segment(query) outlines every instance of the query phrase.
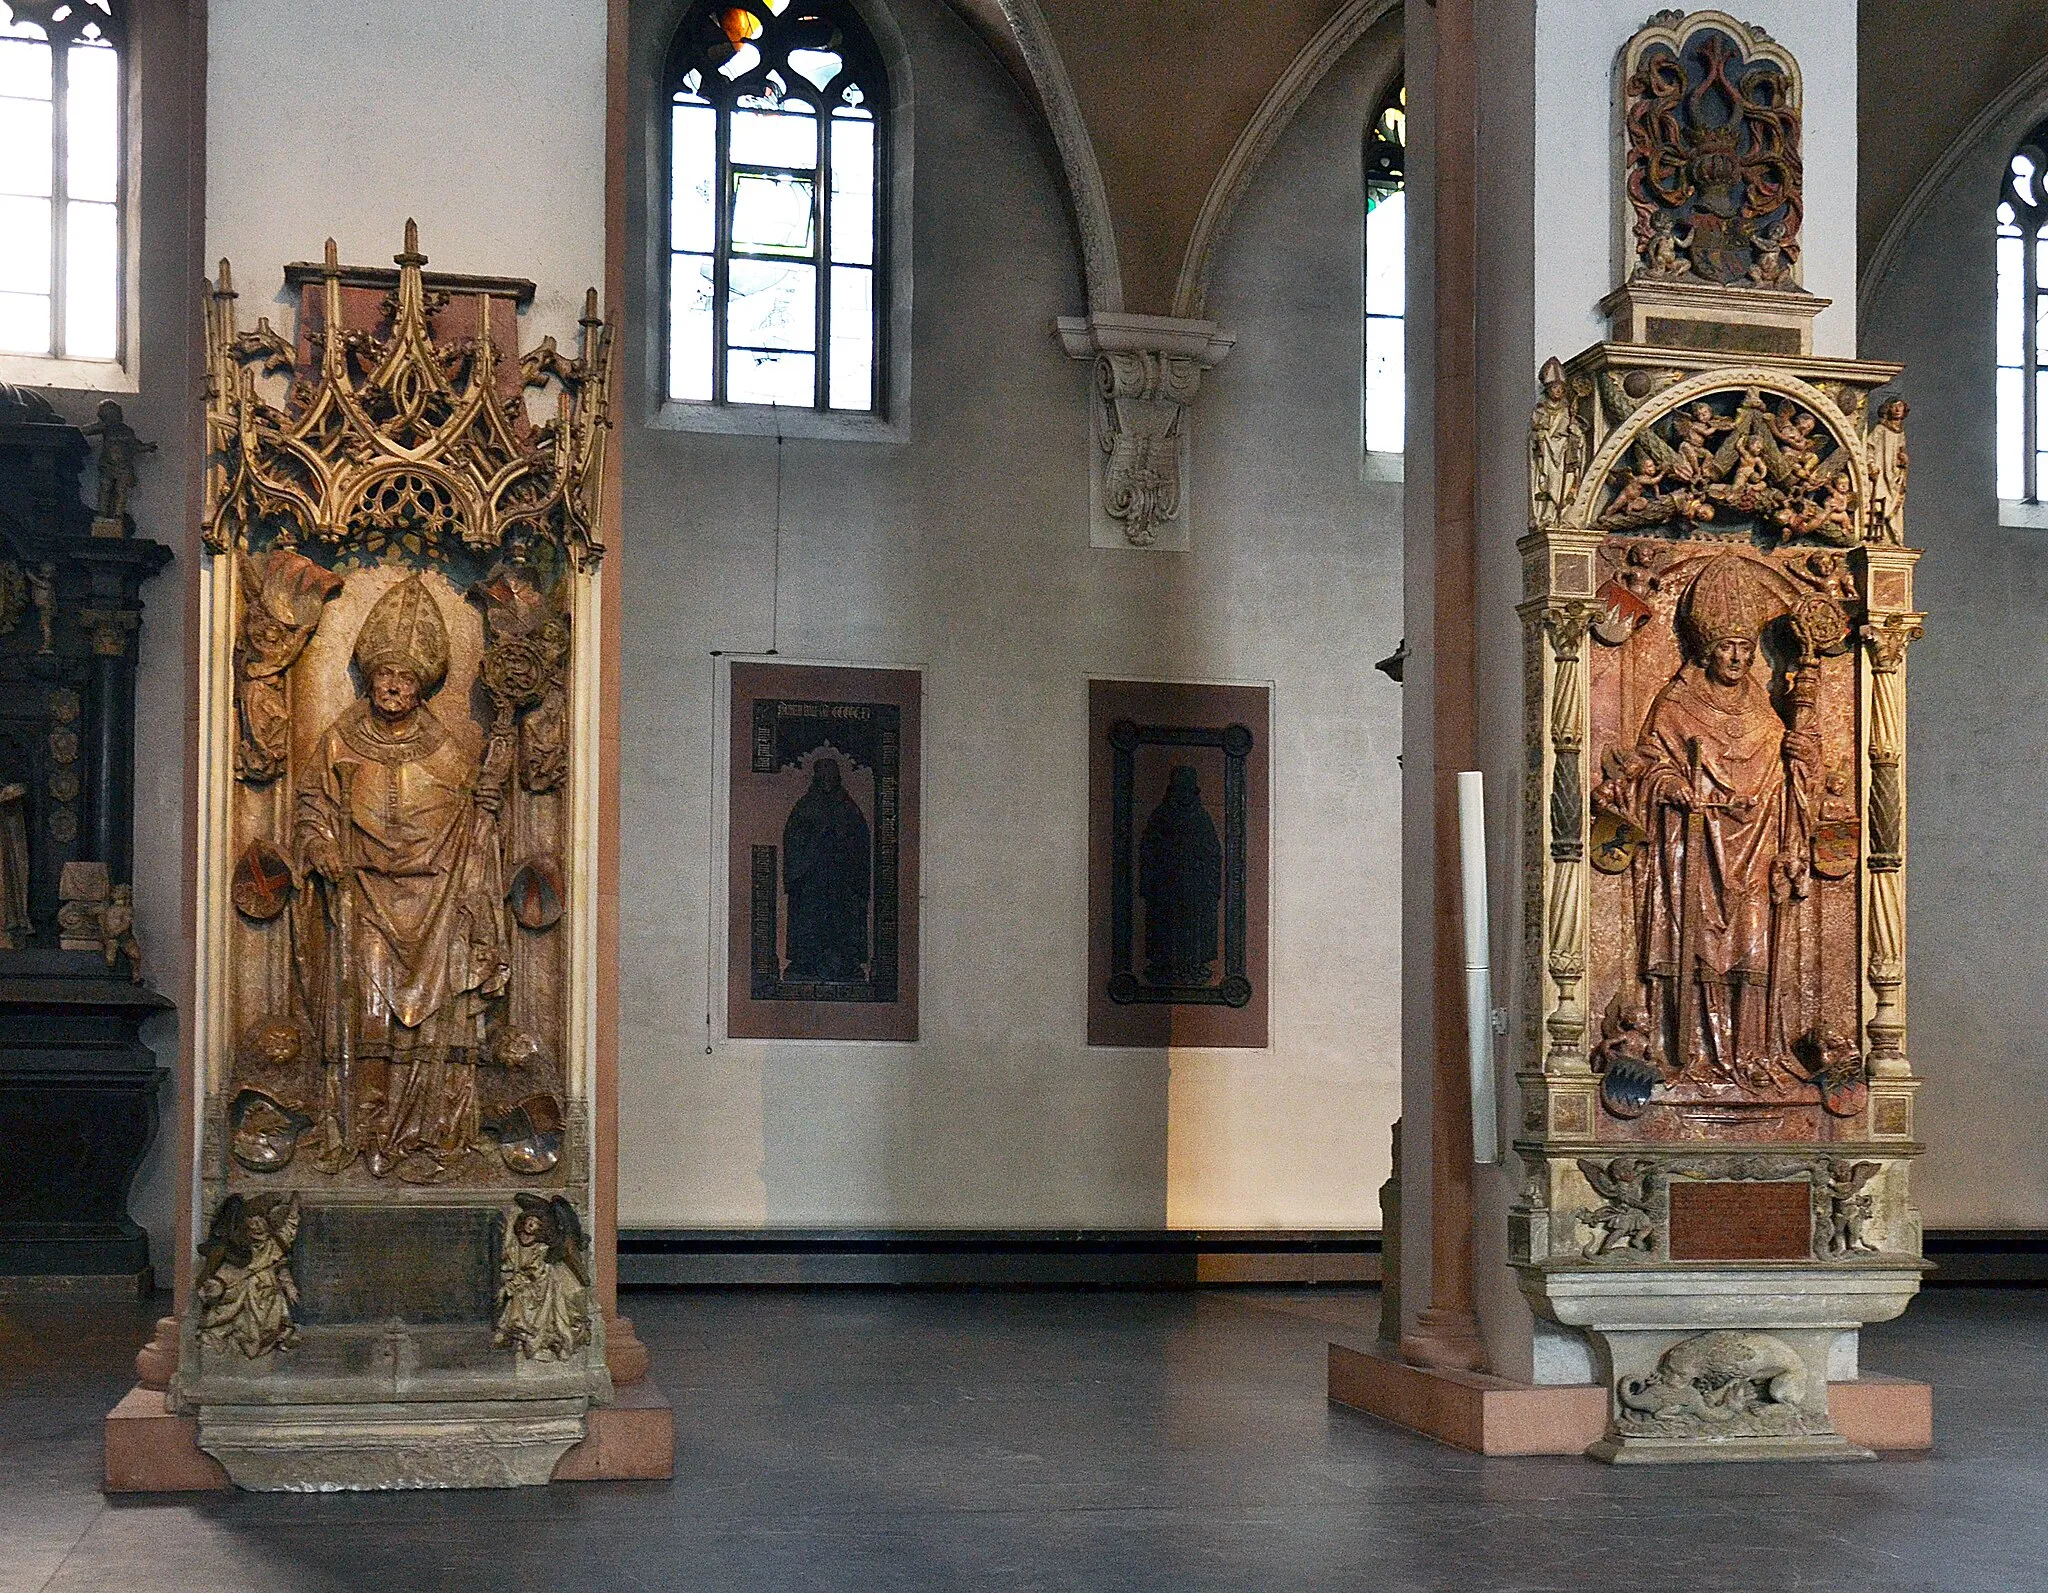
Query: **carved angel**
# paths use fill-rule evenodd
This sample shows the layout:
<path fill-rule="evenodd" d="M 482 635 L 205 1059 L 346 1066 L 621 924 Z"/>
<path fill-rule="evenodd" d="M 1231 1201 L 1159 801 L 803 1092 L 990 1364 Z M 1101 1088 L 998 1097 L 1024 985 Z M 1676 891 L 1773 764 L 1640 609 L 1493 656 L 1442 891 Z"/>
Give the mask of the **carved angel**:
<path fill-rule="evenodd" d="M 1604 1204 L 1578 1215 L 1578 1222 L 1591 1232 L 1580 1254 L 1589 1260 L 1621 1249 L 1649 1253 L 1655 1248 L 1655 1223 L 1650 1211 L 1650 1186 L 1655 1166 L 1642 1158 L 1624 1155 L 1605 1163 L 1581 1157 L 1578 1168 Z"/>
<path fill-rule="evenodd" d="M 583 1252 L 583 1232 L 572 1203 L 561 1195 L 549 1197 L 520 1193 L 515 1196 L 519 1212 L 507 1223 L 502 1250 L 495 1343 L 535 1360 L 562 1360 L 590 1341 L 590 1276 Z"/>
<path fill-rule="evenodd" d="M 1903 545 L 1909 458 L 1906 445 L 1905 422 L 1910 408 L 1904 399 L 1894 397 L 1881 407 L 1878 421 L 1869 431 L 1866 442 L 1868 468 L 1871 475 L 1868 538 L 1892 545 Z"/>
<path fill-rule="evenodd" d="M 1874 1198 L 1865 1188 L 1882 1168 L 1882 1164 L 1870 1161 L 1850 1162 L 1836 1160 L 1829 1164 L 1827 1186 L 1830 1198 L 1830 1231 L 1826 1249 L 1831 1257 L 1842 1258 L 1854 1253 L 1876 1253 L 1880 1247 L 1867 1237 L 1866 1230 L 1874 1214 Z"/>
<path fill-rule="evenodd" d="M 228 1196 L 217 1211 L 201 1253 L 203 1261 L 195 1289 L 200 1311 L 199 1339 L 210 1349 L 233 1350 L 250 1359 L 293 1345 L 298 1337 L 291 1313 L 300 1296 L 288 1260 L 301 1218 L 297 1196 L 276 1194 L 252 1197 Z"/>

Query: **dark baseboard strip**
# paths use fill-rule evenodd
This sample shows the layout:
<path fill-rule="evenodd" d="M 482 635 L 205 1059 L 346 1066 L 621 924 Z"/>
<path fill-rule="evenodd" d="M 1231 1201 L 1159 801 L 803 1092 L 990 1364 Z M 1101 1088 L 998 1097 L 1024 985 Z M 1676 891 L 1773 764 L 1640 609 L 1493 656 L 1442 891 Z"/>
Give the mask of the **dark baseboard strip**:
<path fill-rule="evenodd" d="M 620 1282 L 626 1288 L 995 1287 L 1184 1288 L 1207 1284 L 1359 1284 L 1379 1281 L 1380 1235 L 1370 1230 L 1273 1231 L 1141 1230 L 968 1230 L 622 1229 L 619 1238 Z"/>
<path fill-rule="evenodd" d="M 1936 1268 L 1925 1279 L 1929 1286 L 1998 1284 L 2033 1285 L 2048 1283 L 2048 1229 L 1957 1229 L 1927 1231 L 1923 1251 Z"/>
<path fill-rule="evenodd" d="M 1206 1285 L 1279 1284 L 1370 1284 L 1380 1280 L 1381 1236 L 1374 1230 L 706 1229 L 623 1229 L 619 1236 L 620 1283 L 626 1288 L 1013 1287 L 1185 1288 Z M 2048 1285 L 2048 1229 L 1959 1229 L 1927 1232 L 1928 1285 Z"/>

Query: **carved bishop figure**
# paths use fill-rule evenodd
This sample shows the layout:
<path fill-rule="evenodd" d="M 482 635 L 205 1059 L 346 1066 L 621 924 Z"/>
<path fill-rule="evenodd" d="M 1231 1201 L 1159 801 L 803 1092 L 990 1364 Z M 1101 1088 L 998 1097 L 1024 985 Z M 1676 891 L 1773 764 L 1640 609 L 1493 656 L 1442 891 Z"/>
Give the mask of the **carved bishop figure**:
<path fill-rule="evenodd" d="M 1793 904 L 1807 894 L 1811 811 L 1821 787 L 1819 738 L 1804 721 L 1810 709 L 1796 692 L 1790 729 L 1756 670 L 1759 632 L 1772 614 L 1741 556 L 1721 554 L 1704 564 L 1682 601 L 1679 617 L 1686 661 L 1652 701 L 1634 750 L 1613 760 L 1594 805 L 1629 820 L 1647 836 L 1637 866 L 1639 972 L 1673 1080 L 1681 1078 L 1709 1090 L 1768 1087 L 1787 1056 L 1787 1025 L 1800 1011 L 1802 974 L 1789 930 Z"/>
<path fill-rule="evenodd" d="M 323 1169 L 339 1172 L 361 1154 L 379 1177 L 395 1164 L 408 1180 L 430 1181 L 455 1167 L 481 1144 L 475 1064 L 485 1056 L 488 1016 L 510 980 L 498 814 L 512 757 L 509 736 L 493 736 L 481 750 L 470 724 L 440 719 L 427 700 L 445 679 L 449 660 L 448 632 L 426 583 L 415 573 L 385 593 L 362 625 L 353 654 L 364 694 L 316 740 L 298 784 L 294 841 L 298 874 L 318 879 L 320 909 L 303 911 L 298 976 L 317 1020 L 326 1068 L 320 1125 Z"/>

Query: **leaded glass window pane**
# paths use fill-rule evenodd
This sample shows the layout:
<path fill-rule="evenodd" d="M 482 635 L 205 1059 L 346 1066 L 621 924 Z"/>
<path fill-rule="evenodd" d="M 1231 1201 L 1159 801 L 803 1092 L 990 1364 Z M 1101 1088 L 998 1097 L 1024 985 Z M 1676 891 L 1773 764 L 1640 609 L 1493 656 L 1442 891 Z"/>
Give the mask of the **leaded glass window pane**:
<path fill-rule="evenodd" d="M 2010 159 L 1996 212 L 1996 473 L 1999 498 L 2039 503 L 2048 492 L 2048 365 L 2043 356 L 2048 347 L 2048 121 L 2031 131 Z"/>
<path fill-rule="evenodd" d="M 0 0 L 0 351 L 87 360 L 114 360 L 120 355 L 124 157 L 122 60 L 116 45 L 119 18 L 111 0 Z"/>
<path fill-rule="evenodd" d="M 870 411 L 883 407 L 879 372 L 881 305 L 876 278 L 883 255 L 878 149 L 887 79 L 872 39 L 846 0 L 823 0 L 793 10 L 787 0 L 700 1 L 686 16 L 670 55 L 668 396 L 671 400 Z"/>

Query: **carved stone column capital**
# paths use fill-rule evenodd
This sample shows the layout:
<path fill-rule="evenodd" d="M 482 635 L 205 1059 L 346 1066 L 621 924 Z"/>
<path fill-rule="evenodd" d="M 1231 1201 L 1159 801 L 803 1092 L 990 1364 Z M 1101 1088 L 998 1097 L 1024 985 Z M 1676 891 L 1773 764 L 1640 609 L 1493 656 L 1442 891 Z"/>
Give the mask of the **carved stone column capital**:
<path fill-rule="evenodd" d="M 1102 313 L 1086 317 L 1060 317 L 1053 328 L 1068 356 L 1095 362 L 1095 382 L 1092 396 L 1091 539 L 1095 546 L 1182 549 L 1188 545 L 1186 502 L 1190 416 L 1203 374 L 1227 357 L 1236 340 L 1213 323 L 1155 316 Z"/>
<path fill-rule="evenodd" d="M 79 622 L 91 638 L 94 653 L 99 657 L 119 658 L 127 652 L 130 639 L 138 630 L 141 617 L 139 611 L 119 609 L 83 608 L 78 611 Z"/>

